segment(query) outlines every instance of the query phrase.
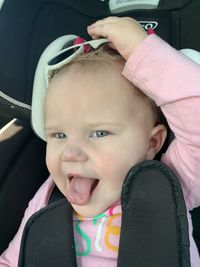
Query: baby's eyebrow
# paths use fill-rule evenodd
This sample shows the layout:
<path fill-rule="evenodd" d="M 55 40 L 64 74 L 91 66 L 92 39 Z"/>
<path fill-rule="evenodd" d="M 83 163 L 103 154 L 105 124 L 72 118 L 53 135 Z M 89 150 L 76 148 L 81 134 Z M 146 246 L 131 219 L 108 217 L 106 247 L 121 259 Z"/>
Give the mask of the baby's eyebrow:
<path fill-rule="evenodd" d="M 86 129 L 92 129 L 109 128 L 114 128 L 119 129 L 123 128 L 123 124 L 114 122 L 103 121 L 101 122 L 97 122 L 99 123 L 93 122 L 87 122 L 83 123 L 82 127 Z M 57 125 L 45 125 L 44 127 L 44 131 L 47 132 L 60 132 L 64 131 L 64 129 L 61 125 L 60 127 Z"/>
<path fill-rule="evenodd" d="M 122 125 L 122 122 L 116 119 L 112 119 L 111 117 L 111 119 L 99 118 L 100 119 L 96 118 L 98 119 L 92 118 L 90 119 L 89 117 L 87 121 L 87 118 L 84 123 L 90 125 Z"/>
<path fill-rule="evenodd" d="M 55 130 L 53 131 L 59 130 L 58 127 L 50 126 L 45 126 L 44 129 L 44 131 L 50 131 Z"/>
<path fill-rule="evenodd" d="M 122 124 L 113 122 L 100 122 L 96 123 L 87 123 L 88 126 L 95 127 L 99 127 L 106 126 L 104 127 L 108 126 L 117 127 L 122 127 Z"/>

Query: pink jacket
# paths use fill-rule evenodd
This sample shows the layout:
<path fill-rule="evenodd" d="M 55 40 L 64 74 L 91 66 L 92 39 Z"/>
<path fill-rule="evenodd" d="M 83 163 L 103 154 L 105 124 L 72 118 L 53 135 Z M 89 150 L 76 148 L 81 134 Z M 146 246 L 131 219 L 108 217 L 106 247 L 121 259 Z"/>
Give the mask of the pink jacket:
<path fill-rule="evenodd" d="M 176 137 L 169 147 L 167 151 L 162 157 L 162 161 L 170 167 L 177 175 L 180 179 L 187 207 L 190 210 L 200 205 L 200 128 L 199 124 L 200 112 L 200 67 L 186 58 L 155 35 L 149 35 L 133 53 L 128 60 L 122 74 L 149 96 L 160 106 L 168 121 L 168 122 Z M 54 185 L 52 178 L 50 176 L 30 202 L 23 219 L 19 230 L 7 250 L 0 256 L 0 267 L 17 267 L 18 258 L 21 238 L 24 226 L 29 217 L 38 210 L 47 205 L 51 193 Z M 191 266 L 196 267 L 200 266 L 200 261 L 196 247 L 192 237 L 192 229 L 190 216 L 188 215 L 190 229 L 191 255 Z"/>

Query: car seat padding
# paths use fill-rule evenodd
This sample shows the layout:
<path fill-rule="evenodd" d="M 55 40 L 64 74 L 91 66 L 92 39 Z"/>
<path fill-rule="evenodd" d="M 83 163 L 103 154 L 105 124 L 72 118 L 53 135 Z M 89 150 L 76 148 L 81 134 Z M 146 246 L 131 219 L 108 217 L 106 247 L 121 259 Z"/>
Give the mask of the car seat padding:
<path fill-rule="evenodd" d="M 72 210 L 71 206 L 65 199 L 61 199 L 38 212 L 33 216 L 31 218 L 26 225 L 22 241 L 19 263 L 18 266 L 29 266 L 46 267 L 57 266 L 61 267 L 63 266 L 72 267 L 76 266 L 76 260 L 74 246 L 73 230 L 72 221 Z"/>
<path fill-rule="evenodd" d="M 118 261 L 122 263 L 126 261 L 126 267 L 140 266 L 138 267 L 178 266 L 185 267 L 190 265 L 189 247 L 188 226 L 185 203 L 184 203 L 182 191 L 178 180 L 173 172 L 166 166 L 158 161 L 146 161 L 138 165 L 130 170 L 124 183 L 122 194 L 122 220 L 120 246 L 119 257 Z"/>

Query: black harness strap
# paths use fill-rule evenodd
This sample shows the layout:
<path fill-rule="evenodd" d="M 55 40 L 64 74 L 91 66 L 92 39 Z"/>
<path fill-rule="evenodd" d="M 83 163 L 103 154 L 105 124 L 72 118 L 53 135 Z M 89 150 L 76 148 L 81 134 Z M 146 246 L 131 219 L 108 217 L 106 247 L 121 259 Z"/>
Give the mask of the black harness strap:
<path fill-rule="evenodd" d="M 120 246 L 118 261 L 118 267 L 122 267 L 124 262 L 126 262 L 126 267 L 184 267 L 190 267 L 189 244 L 188 225 L 185 205 L 181 188 L 179 182 L 173 172 L 166 166 L 158 161 L 146 161 L 131 169 L 124 183 L 122 194 L 122 220 Z"/>
<path fill-rule="evenodd" d="M 72 267 L 76 266 L 76 259 L 74 247 L 73 227 L 72 222 L 72 207 L 65 199 L 61 199 L 38 212 L 33 215 L 28 222 L 25 227 L 23 235 L 21 244 L 21 248 L 18 266 L 21 267 L 25 266 L 30 267 L 61 267 L 63 266 Z"/>
<path fill-rule="evenodd" d="M 122 190 L 122 222 L 118 261 L 118 267 L 185 267 L 190 267 L 188 228 L 186 210 L 180 185 L 175 175 L 171 172 L 169 168 L 157 161 L 146 161 L 132 168 L 128 174 Z M 22 241 L 20 254 L 19 267 L 76 267 L 76 259 L 74 245 L 72 218 L 72 209 L 69 203 L 65 199 L 61 199 L 38 212 L 30 218 L 25 228 Z"/>

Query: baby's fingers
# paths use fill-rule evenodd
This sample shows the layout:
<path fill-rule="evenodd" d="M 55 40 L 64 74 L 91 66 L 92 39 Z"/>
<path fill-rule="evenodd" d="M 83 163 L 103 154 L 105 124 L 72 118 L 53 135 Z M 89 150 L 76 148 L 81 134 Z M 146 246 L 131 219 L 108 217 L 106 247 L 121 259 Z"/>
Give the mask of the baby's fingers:
<path fill-rule="evenodd" d="M 117 17 L 111 16 L 113 17 L 108 17 L 98 20 L 90 25 L 88 26 L 93 26 L 107 23 L 111 23 L 115 22 L 119 20 L 119 17 Z"/>
<path fill-rule="evenodd" d="M 132 18 L 124 17 L 123 18 L 117 17 L 109 17 L 98 21 L 91 25 L 87 27 L 88 33 L 93 39 L 96 39 L 102 37 L 107 38 L 123 57 L 126 59 L 129 57 L 135 47 L 140 44 L 142 40 L 146 37 L 146 33 L 139 23 L 133 19 Z"/>
<path fill-rule="evenodd" d="M 104 37 L 109 39 L 111 42 L 113 30 L 115 31 L 115 24 L 121 19 L 118 17 L 108 17 L 100 20 L 99 20 L 92 24 L 88 26 L 87 30 L 88 30 L 89 35 L 93 37 L 94 38 Z"/>
<path fill-rule="evenodd" d="M 113 23 L 118 22 L 120 18 L 118 17 L 117 17 L 111 16 L 113 17 L 108 17 L 101 19 L 97 21 L 90 25 L 96 26 L 95 25 L 97 26 L 98 25 L 109 23 Z"/>
<path fill-rule="evenodd" d="M 93 37 L 97 38 L 102 37 L 108 38 L 109 34 L 109 25 L 107 24 L 101 23 L 97 23 L 99 24 L 93 24 L 89 26 L 88 25 L 87 31 L 88 29 L 88 34 Z"/>

